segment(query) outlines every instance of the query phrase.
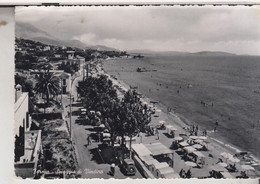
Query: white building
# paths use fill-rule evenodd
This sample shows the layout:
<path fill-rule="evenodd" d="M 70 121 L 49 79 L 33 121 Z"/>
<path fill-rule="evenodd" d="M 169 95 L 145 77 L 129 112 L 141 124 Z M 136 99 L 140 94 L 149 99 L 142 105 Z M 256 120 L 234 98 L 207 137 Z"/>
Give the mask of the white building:
<path fill-rule="evenodd" d="M 68 59 L 72 59 L 73 61 L 74 57 L 75 51 L 68 51 L 66 52 L 67 54 Z"/>
<path fill-rule="evenodd" d="M 38 169 L 40 169 L 41 162 L 40 161 L 41 156 L 43 152 L 42 148 L 41 135 L 41 130 L 35 130 L 31 131 L 28 131 L 24 133 L 24 155 L 19 158 L 21 159 L 17 162 L 15 162 L 15 170 L 16 176 L 18 176 L 24 178 L 31 178 L 35 177 L 36 174 Z"/>
<path fill-rule="evenodd" d="M 45 46 L 43 49 L 43 51 L 50 51 L 51 50 L 50 46 Z"/>
<path fill-rule="evenodd" d="M 22 92 L 22 86 L 18 84 L 16 87 L 15 96 L 15 124 L 14 131 L 15 135 L 20 136 L 21 132 L 27 131 L 30 129 L 31 123 L 31 118 L 29 115 L 29 97 L 27 92 Z"/>
<path fill-rule="evenodd" d="M 59 80 L 61 82 L 59 82 L 61 90 L 62 90 L 62 94 L 66 94 L 70 92 L 71 86 L 71 74 L 67 73 L 63 71 L 61 72 L 57 72 L 57 70 L 54 74 Z"/>
<path fill-rule="evenodd" d="M 14 128 L 15 138 L 15 175 L 24 178 L 33 178 L 36 173 L 40 163 L 38 162 L 40 157 L 42 153 L 41 136 L 41 130 L 30 130 L 32 122 L 31 118 L 29 114 L 29 97 L 27 92 L 22 92 L 22 86 L 18 84 L 15 88 L 15 124 Z"/>

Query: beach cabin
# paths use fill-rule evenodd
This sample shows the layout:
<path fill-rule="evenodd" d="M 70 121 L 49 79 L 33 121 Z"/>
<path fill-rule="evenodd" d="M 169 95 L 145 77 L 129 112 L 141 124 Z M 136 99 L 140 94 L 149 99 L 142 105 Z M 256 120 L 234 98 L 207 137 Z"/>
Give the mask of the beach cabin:
<path fill-rule="evenodd" d="M 174 172 L 175 173 L 170 172 L 172 173 L 163 174 L 162 177 L 162 178 L 169 179 L 180 178 L 179 174 Z"/>
<path fill-rule="evenodd" d="M 175 135 L 175 131 L 178 129 L 171 125 L 166 125 L 166 129 L 167 133 L 169 136 L 174 138 Z"/>
<path fill-rule="evenodd" d="M 178 143 L 179 151 L 183 151 L 181 152 L 185 151 L 183 149 L 188 146 L 191 146 L 185 141 Z"/>
<path fill-rule="evenodd" d="M 160 163 L 155 159 L 153 158 L 149 160 L 145 160 L 144 163 L 144 164 L 148 170 L 152 172 L 154 175 L 155 169 L 154 165 L 156 165 Z"/>
<path fill-rule="evenodd" d="M 146 144 L 145 145 L 148 149 L 149 150 L 151 151 L 153 157 L 159 161 L 160 162 L 164 162 L 168 163 L 172 168 L 173 166 L 173 160 L 174 160 L 173 158 L 174 154 L 172 150 L 171 150 L 161 143 L 160 142 L 156 142 L 158 143 Z"/>
<path fill-rule="evenodd" d="M 156 170 L 156 178 L 165 178 L 165 176 L 169 176 L 170 172 L 172 174 L 174 174 L 174 169 L 170 167 L 163 167 L 165 168 L 160 168 Z"/>
<path fill-rule="evenodd" d="M 142 144 L 132 144 L 132 149 L 135 154 L 142 160 L 143 160 L 142 158 L 149 156 L 149 157 L 153 158 L 151 157 L 152 153 L 152 152 L 147 149 L 145 145 L 141 143 Z"/>
<path fill-rule="evenodd" d="M 199 166 L 203 167 L 205 164 L 205 155 L 198 151 L 194 151 L 192 154 L 193 154 L 193 157 L 195 161 Z"/>
<path fill-rule="evenodd" d="M 155 177 L 159 178 L 159 175 L 157 175 L 158 171 L 158 170 L 169 167 L 169 165 L 165 162 L 160 162 L 152 164 L 152 172 Z"/>

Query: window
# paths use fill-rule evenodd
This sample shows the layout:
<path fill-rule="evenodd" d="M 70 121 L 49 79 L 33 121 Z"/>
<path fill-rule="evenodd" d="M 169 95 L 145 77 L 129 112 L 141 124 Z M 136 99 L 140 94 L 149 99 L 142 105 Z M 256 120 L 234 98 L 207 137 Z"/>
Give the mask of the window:
<path fill-rule="evenodd" d="M 29 114 L 30 113 L 26 112 L 26 125 L 25 129 L 27 129 L 29 126 Z"/>
<path fill-rule="evenodd" d="M 63 85 L 66 85 L 66 79 L 63 79 Z"/>
<path fill-rule="evenodd" d="M 66 86 L 63 86 L 62 89 L 62 93 L 65 94 L 66 94 Z"/>

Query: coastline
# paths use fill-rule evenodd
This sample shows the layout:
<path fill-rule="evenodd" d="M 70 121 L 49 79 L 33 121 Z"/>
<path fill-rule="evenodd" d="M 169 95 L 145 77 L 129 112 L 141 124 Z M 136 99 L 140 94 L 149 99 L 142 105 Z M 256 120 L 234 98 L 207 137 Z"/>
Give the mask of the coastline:
<path fill-rule="evenodd" d="M 183 128 L 186 127 L 190 126 L 191 122 L 190 120 L 185 117 L 181 114 L 174 112 L 168 112 L 166 106 L 159 102 L 156 106 L 156 110 L 157 109 L 161 110 L 160 117 L 160 119 L 164 119 L 167 123 L 165 124 L 169 124 L 175 126 L 179 131 L 180 129 L 180 133 L 183 133 Z M 207 136 L 209 139 L 211 149 L 214 149 L 215 154 L 221 156 L 219 155 L 223 152 L 231 153 L 233 155 L 239 152 L 243 151 L 238 147 L 229 143 L 225 143 L 227 142 L 223 139 L 216 138 L 216 137 L 213 132 L 209 132 Z M 102 66 L 104 69 L 105 75 L 107 75 L 112 81 L 114 85 L 118 85 L 128 90 L 128 88 L 129 90 L 131 85 L 124 81 L 117 79 L 115 79 L 111 73 L 107 72 L 105 68 L 104 68 L 104 64 L 103 62 L 107 62 L 108 59 L 103 61 L 102 62 Z M 146 95 L 147 94 L 142 94 L 143 96 L 142 98 L 144 102 L 146 102 L 148 105 L 150 101 L 155 101 Z M 259 165 L 259 158 L 257 158 L 252 153 L 252 160 L 254 164 Z"/>

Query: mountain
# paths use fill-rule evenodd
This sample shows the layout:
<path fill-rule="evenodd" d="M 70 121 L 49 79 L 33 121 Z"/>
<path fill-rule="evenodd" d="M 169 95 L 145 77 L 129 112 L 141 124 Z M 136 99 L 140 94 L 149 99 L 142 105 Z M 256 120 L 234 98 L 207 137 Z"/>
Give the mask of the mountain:
<path fill-rule="evenodd" d="M 144 50 L 130 50 L 127 52 L 134 54 L 148 54 L 165 55 L 182 55 L 199 56 L 233 56 L 237 54 L 235 54 L 226 52 L 216 51 L 203 51 L 191 53 L 192 52 L 187 52 L 171 51 L 160 51 Z"/>
<path fill-rule="evenodd" d="M 191 53 L 192 55 L 205 56 L 235 56 L 236 54 L 226 52 L 216 51 L 203 51 L 199 52 Z"/>
<path fill-rule="evenodd" d="M 129 53 L 136 54 L 150 54 L 163 55 L 167 55 L 165 54 L 170 55 L 184 55 L 189 54 L 188 52 L 184 52 L 172 51 L 155 51 L 143 49 L 144 50 L 128 50 Z"/>
<path fill-rule="evenodd" d="M 120 51 L 117 49 L 113 48 L 101 45 L 97 45 L 95 46 L 85 47 L 88 48 L 95 49 L 101 51 Z"/>
<path fill-rule="evenodd" d="M 82 49 L 93 49 L 109 51 L 119 51 L 116 49 L 105 46 L 99 45 L 94 46 L 92 45 L 88 45 L 78 40 L 61 40 L 53 36 L 46 32 L 41 30 L 30 24 L 29 23 L 17 22 L 16 25 L 15 29 L 15 33 L 16 37 L 21 38 L 37 41 L 41 42 L 45 44 L 61 46 L 74 47 Z"/>

